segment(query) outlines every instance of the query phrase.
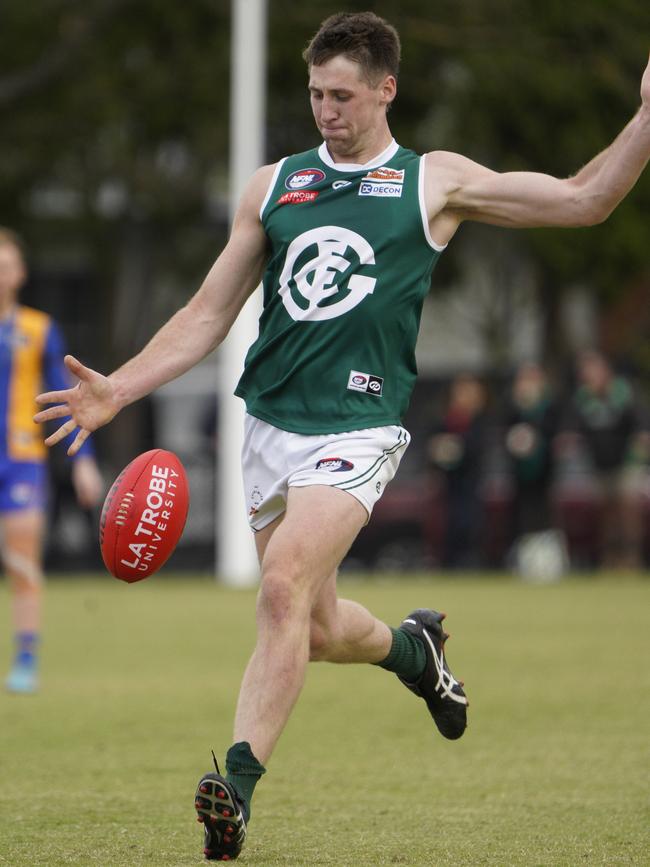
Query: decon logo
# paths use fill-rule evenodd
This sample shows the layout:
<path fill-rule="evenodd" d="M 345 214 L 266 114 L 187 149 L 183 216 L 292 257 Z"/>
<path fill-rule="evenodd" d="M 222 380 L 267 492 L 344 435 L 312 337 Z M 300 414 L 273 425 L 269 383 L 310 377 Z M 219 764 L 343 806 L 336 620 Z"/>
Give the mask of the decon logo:
<path fill-rule="evenodd" d="M 371 196 L 387 198 L 390 197 L 401 197 L 403 188 L 405 170 L 396 170 L 385 167 L 381 167 L 367 173 L 362 180 L 359 190 L 359 196 Z"/>
<path fill-rule="evenodd" d="M 389 183 L 362 182 L 359 189 L 359 196 L 370 196 L 386 198 L 394 197 L 401 198 L 403 187 L 401 185 Z"/>
<path fill-rule="evenodd" d="M 382 396 L 383 390 L 383 378 L 358 371 L 351 370 L 350 373 L 347 388 L 350 390 L 363 392 L 371 394 L 375 396 Z"/>

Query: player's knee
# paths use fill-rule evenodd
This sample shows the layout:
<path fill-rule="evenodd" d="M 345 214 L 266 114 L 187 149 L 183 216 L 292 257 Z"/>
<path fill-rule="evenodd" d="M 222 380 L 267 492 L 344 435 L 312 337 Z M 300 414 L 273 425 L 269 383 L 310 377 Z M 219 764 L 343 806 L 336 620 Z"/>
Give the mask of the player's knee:
<path fill-rule="evenodd" d="M 36 593 L 40 591 L 43 581 L 42 569 L 39 562 L 10 548 L 4 551 L 3 564 L 10 579 L 15 593 Z"/>
<path fill-rule="evenodd" d="M 263 574 L 258 600 L 257 612 L 258 620 L 271 625 L 275 628 L 279 628 L 300 616 L 305 607 L 300 590 L 300 582 L 289 573 L 272 570 Z"/>

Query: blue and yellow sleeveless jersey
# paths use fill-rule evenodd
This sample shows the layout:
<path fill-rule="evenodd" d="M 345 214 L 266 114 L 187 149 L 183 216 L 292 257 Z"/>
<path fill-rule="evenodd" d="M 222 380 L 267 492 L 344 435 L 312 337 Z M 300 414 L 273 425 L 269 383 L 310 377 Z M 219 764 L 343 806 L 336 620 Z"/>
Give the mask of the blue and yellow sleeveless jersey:
<path fill-rule="evenodd" d="M 0 462 L 42 463 L 46 460 L 47 449 L 43 442 L 43 428 L 32 420 L 39 408 L 35 402 L 36 395 L 44 391 L 64 389 L 70 387 L 70 380 L 63 362 L 65 351 L 61 332 L 48 314 L 19 304 L 7 319 L 0 321 Z M 84 445 L 82 452 L 92 455 L 92 447 Z"/>

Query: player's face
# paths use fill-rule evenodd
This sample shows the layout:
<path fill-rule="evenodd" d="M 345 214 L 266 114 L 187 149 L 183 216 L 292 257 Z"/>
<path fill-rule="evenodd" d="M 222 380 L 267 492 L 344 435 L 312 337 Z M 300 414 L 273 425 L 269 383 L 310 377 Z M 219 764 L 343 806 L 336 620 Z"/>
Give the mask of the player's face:
<path fill-rule="evenodd" d="M 353 154 L 385 128 L 387 106 L 395 96 L 396 84 L 393 76 L 386 76 L 374 87 L 362 76 L 359 64 L 343 56 L 338 56 L 323 64 L 310 67 L 309 88 L 311 105 L 316 124 L 331 152 L 338 154 Z"/>
<path fill-rule="evenodd" d="M 24 262 L 21 254 L 19 250 L 11 244 L 0 244 L 0 305 L 5 305 L 13 303 L 18 292 L 26 277 L 26 271 Z"/>

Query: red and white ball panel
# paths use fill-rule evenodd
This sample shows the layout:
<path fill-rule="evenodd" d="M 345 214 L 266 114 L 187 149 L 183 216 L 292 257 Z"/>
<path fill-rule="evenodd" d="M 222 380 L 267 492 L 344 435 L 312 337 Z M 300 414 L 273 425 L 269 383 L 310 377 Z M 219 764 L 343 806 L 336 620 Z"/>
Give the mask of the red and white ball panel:
<path fill-rule="evenodd" d="M 183 532 L 189 507 L 189 487 L 184 469 L 177 455 L 162 449 L 154 449 L 138 456 L 120 473 L 106 497 L 100 521 L 100 544 L 104 563 L 111 574 L 124 581 L 131 583 L 144 579 L 161 568 L 174 550 Z"/>

